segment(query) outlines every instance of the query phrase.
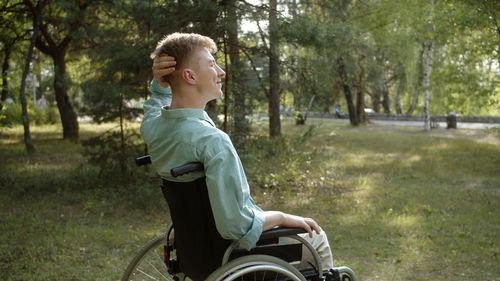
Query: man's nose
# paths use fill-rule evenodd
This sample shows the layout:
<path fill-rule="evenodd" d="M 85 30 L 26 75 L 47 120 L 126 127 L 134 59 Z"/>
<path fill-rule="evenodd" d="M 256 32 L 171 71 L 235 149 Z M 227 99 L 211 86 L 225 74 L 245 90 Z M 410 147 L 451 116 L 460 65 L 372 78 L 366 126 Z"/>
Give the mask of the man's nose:
<path fill-rule="evenodd" d="M 218 77 L 223 78 L 221 77 L 225 77 L 225 73 L 223 69 L 219 66 L 217 64 L 218 73 Z"/>

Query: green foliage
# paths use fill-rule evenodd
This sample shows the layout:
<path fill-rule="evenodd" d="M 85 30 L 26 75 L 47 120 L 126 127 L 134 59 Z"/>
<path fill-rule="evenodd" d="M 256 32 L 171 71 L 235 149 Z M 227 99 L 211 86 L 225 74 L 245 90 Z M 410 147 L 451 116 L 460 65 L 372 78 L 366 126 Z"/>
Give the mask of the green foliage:
<path fill-rule="evenodd" d="M 56 107 L 50 107 L 38 108 L 34 106 L 32 101 L 30 99 L 28 102 L 28 116 L 31 122 L 37 125 L 50 124 L 55 124 L 60 122 L 59 112 Z M 3 108 L 0 112 L 0 126 L 11 127 L 17 124 L 22 124 L 22 108 L 19 102 L 13 103 L 3 103 Z"/>
<path fill-rule="evenodd" d="M 305 123 L 304 117 L 302 113 L 302 111 L 301 113 L 300 111 L 296 113 L 295 121 L 297 125 L 304 125 Z"/>
<path fill-rule="evenodd" d="M 135 129 L 127 129 L 122 133 L 114 128 L 102 134 L 82 141 L 83 151 L 83 156 L 87 157 L 90 165 L 94 165 L 99 168 L 99 178 L 106 183 L 119 182 L 127 182 L 135 179 L 137 175 L 133 172 L 137 169 L 133 160 L 142 154 L 140 150 L 144 148 L 140 134 Z"/>
<path fill-rule="evenodd" d="M 304 177 L 304 171 L 306 175 L 311 168 L 311 161 L 315 156 L 315 151 L 303 151 L 303 145 L 313 136 L 314 126 L 310 126 L 308 130 L 302 136 L 271 138 L 259 135 L 247 137 L 244 149 L 240 153 L 249 181 L 250 186 L 254 188 L 275 189 L 286 191 L 296 191 L 308 186 L 306 177 Z M 267 165 L 261 165 L 266 161 Z"/>

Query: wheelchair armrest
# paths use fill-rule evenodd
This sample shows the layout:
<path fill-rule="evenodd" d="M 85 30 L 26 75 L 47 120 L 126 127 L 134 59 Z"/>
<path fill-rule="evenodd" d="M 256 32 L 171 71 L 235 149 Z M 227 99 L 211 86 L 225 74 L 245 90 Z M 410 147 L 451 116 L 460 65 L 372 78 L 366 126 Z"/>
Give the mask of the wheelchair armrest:
<path fill-rule="evenodd" d="M 264 245 L 272 243 L 276 243 L 280 236 L 281 237 L 298 234 L 303 233 L 307 233 L 306 229 L 300 228 L 294 228 L 278 227 L 262 232 L 262 233 L 257 244 L 260 245 Z"/>

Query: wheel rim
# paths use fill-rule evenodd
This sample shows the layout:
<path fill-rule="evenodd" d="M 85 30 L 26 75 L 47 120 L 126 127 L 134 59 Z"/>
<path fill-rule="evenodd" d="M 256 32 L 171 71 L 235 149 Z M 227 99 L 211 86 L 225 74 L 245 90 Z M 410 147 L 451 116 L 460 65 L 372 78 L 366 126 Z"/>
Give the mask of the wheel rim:
<path fill-rule="evenodd" d="M 167 270 L 167 268 L 163 260 L 163 248 L 165 240 L 164 237 L 158 237 L 142 248 L 134 259 L 129 267 L 127 276 L 122 280 L 131 281 L 150 281 L 154 280 L 163 281 L 167 280 L 170 281 L 174 280 Z"/>

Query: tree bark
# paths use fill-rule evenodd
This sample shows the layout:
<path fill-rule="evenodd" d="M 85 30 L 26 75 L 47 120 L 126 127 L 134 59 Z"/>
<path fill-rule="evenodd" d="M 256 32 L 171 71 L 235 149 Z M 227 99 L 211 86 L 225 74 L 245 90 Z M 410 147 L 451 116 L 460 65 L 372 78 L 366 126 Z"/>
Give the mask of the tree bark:
<path fill-rule="evenodd" d="M 389 92 L 385 82 L 386 82 L 384 78 L 381 82 L 382 84 L 382 98 L 383 96 L 382 104 L 384 109 L 384 113 L 391 114 L 390 103 Z"/>
<path fill-rule="evenodd" d="M 430 111 L 429 107 L 430 91 L 429 86 L 430 88 L 430 77 L 432 68 L 431 63 L 432 61 L 433 43 L 434 42 L 430 41 L 427 47 L 426 57 L 425 60 L 423 77 L 424 97 L 424 117 L 425 121 L 424 124 L 424 128 L 427 132 L 431 130 L 430 123 Z"/>
<path fill-rule="evenodd" d="M 236 146 L 238 147 L 243 141 L 247 133 L 246 114 L 245 102 L 246 98 L 241 86 L 242 83 L 241 78 L 242 69 L 239 51 L 238 32 L 238 18 L 236 13 L 237 9 L 237 2 L 234 0 L 228 0 L 226 6 L 227 19 L 229 23 L 228 31 L 229 51 L 230 62 L 231 62 L 229 70 L 229 77 L 225 78 L 231 80 L 231 92 L 233 96 L 233 127 L 232 136 Z"/>
<path fill-rule="evenodd" d="M 431 35 L 433 28 L 433 12 L 432 14 L 434 4 L 434 0 L 430 0 L 429 19 L 428 36 L 429 36 L 426 55 L 425 60 L 423 77 L 424 95 L 424 120 L 425 118 L 424 127 L 425 131 L 431 131 L 430 120 L 430 110 L 429 106 L 430 92 L 430 77 L 432 69 L 431 62 L 432 64 L 433 46 L 433 41 Z"/>
<path fill-rule="evenodd" d="M 380 106 L 382 102 L 383 97 L 384 85 L 385 81 L 384 80 L 384 73 L 383 68 L 385 58 L 385 54 L 381 53 L 383 54 L 377 54 L 376 56 L 376 60 L 378 67 L 379 65 L 380 70 L 375 78 L 377 85 L 371 97 L 372 99 L 372 104 L 373 110 L 377 113 L 381 112 L 380 111 Z M 379 53 L 382 51 L 376 51 Z"/>
<path fill-rule="evenodd" d="M 299 92 L 298 89 L 297 81 L 298 81 L 297 77 L 299 56 L 299 49 L 297 44 L 293 44 L 292 66 L 291 80 L 294 86 L 292 90 L 293 94 L 293 107 L 296 109 L 300 108 L 301 101 L 301 97 Z"/>
<path fill-rule="evenodd" d="M 208 36 L 215 40 L 217 39 L 217 17 L 218 13 L 217 8 L 217 0 L 210 0 L 210 5 L 204 4 L 197 4 L 201 11 L 198 16 L 199 16 L 200 20 L 199 19 L 200 25 L 200 33 L 204 35 Z M 232 11 L 235 13 L 237 11 Z"/>
<path fill-rule="evenodd" d="M 292 43 L 293 47 L 293 50 L 291 66 L 291 80 L 293 84 L 294 85 L 292 90 L 293 94 L 293 107 L 296 109 L 300 108 L 300 95 L 298 90 L 297 89 L 297 74 L 298 70 L 299 54 L 299 49 L 298 44 L 294 43 Z M 297 5 L 296 0 L 293 0 L 290 7 L 289 7 L 291 15 L 294 20 L 297 18 L 297 8 L 296 10 Z"/>
<path fill-rule="evenodd" d="M 199 24 L 199 29 L 201 34 L 207 36 L 211 38 L 217 42 L 217 28 L 216 24 L 217 14 L 217 0 L 210 0 L 211 4 L 210 5 L 202 6 L 198 1 L 194 1 L 194 5 L 198 8 L 199 13 L 194 18 Z M 214 98 L 214 100 L 208 102 L 205 109 L 208 115 L 215 121 L 217 117 L 216 114 L 217 102 Z M 179 0 L 178 3 L 179 15 L 181 15 L 180 24 L 181 22 L 182 27 L 188 26 L 189 22 L 186 22 L 186 18 L 183 14 L 183 4 L 187 2 Z"/>
<path fill-rule="evenodd" d="M 8 75 L 9 69 L 10 63 L 9 65 L 10 60 L 11 48 L 7 47 L 4 50 L 4 54 L 5 54 L 2 66 L 2 83 L 1 100 L 2 102 L 6 100 L 8 96 Z M 0 110 L 2 110 L 3 106 L 0 102 Z"/>
<path fill-rule="evenodd" d="M 401 96 L 402 96 L 406 86 L 406 74 L 400 70 L 404 68 L 402 67 L 404 66 L 400 65 L 399 83 L 398 86 L 396 98 L 395 103 L 396 113 L 398 114 L 402 114 L 402 107 Z"/>
<path fill-rule="evenodd" d="M 364 111 L 365 105 L 364 99 L 365 97 L 365 88 L 364 83 L 365 69 L 362 62 L 364 60 L 365 56 L 364 55 L 359 58 L 358 64 L 360 71 L 358 77 L 358 89 L 356 105 L 356 114 L 358 118 L 359 123 L 363 123 L 366 122 L 366 115 Z"/>
<path fill-rule="evenodd" d="M 39 0 L 36 9 L 36 15 L 34 19 L 34 29 L 28 52 L 26 59 L 25 67 L 23 71 L 21 83 L 20 93 L 20 97 L 22 109 L 22 116 L 24 131 L 24 140 L 26 148 L 28 153 L 31 154 L 35 151 L 34 146 L 32 142 L 30 131 L 29 120 L 27 109 L 27 101 L 25 96 L 26 80 L 27 75 L 29 71 L 30 64 L 32 57 L 35 44 L 38 34 L 41 18 L 41 13 L 43 6 L 43 0 Z"/>
<path fill-rule="evenodd" d="M 65 61 L 66 49 L 58 51 L 53 58 L 55 72 L 54 75 L 54 87 L 56 100 L 60 116 L 63 129 L 63 138 L 66 139 L 78 140 L 79 130 L 79 126 L 77 120 L 77 116 L 73 108 L 67 93 L 67 84 L 66 80 L 67 78 Z"/>
<path fill-rule="evenodd" d="M 356 113 L 356 109 L 353 100 L 352 94 L 349 86 L 347 82 L 347 74 L 345 70 L 345 66 L 344 61 L 342 56 L 339 56 L 337 60 L 339 69 L 338 68 L 340 78 L 340 82 L 343 89 L 344 93 L 347 103 L 349 116 L 351 125 L 356 126 L 360 125 L 359 124 L 359 120 Z"/>
<path fill-rule="evenodd" d="M 402 114 L 402 109 L 401 98 L 404 87 L 403 88 L 404 83 L 401 81 L 399 81 L 399 84 L 397 93 L 395 101 L 395 104 L 396 114 Z"/>
<path fill-rule="evenodd" d="M 279 47 L 277 15 L 277 0 L 270 0 L 269 3 L 269 75 L 270 82 L 269 97 L 269 124 L 270 136 L 273 137 L 280 136 L 281 134 L 280 112 L 279 108 L 280 96 L 279 53 Z"/>
<path fill-rule="evenodd" d="M 415 92 L 410 106 L 407 112 L 406 111 L 406 115 L 410 115 L 413 114 L 413 113 L 416 108 L 420 91 L 421 86 L 423 83 L 423 59 L 425 48 L 425 44 L 422 44 L 422 45 L 421 49 L 419 53 L 419 57 L 417 65 L 417 80 L 415 88 Z"/>

